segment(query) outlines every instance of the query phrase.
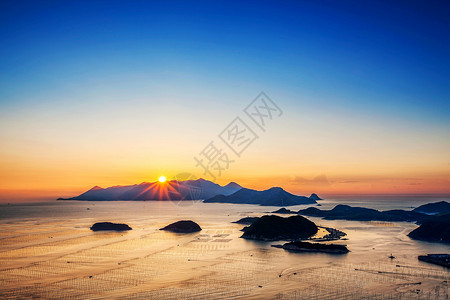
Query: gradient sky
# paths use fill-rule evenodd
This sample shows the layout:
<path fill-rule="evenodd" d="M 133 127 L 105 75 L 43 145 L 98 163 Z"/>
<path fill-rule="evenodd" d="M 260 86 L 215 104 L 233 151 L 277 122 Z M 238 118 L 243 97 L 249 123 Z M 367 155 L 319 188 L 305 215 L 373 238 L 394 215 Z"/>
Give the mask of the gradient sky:
<path fill-rule="evenodd" d="M 169 178 L 182 171 L 202 175 L 192 159 L 237 116 L 242 116 L 242 109 L 262 91 L 266 92 L 285 113 L 272 121 L 265 132 L 218 179 L 219 184 L 234 181 L 258 189 L 279 186 L 298 194 L 369 194 L 450 193 L 450 3 L 446 1 L 297 1 L 204 1 L 111 1 L 4 1 L 0 5 L 0 199 L 7 200 L 71 196 L 94 186 L 124 185 L 156 180 L 161 174 Z"/>

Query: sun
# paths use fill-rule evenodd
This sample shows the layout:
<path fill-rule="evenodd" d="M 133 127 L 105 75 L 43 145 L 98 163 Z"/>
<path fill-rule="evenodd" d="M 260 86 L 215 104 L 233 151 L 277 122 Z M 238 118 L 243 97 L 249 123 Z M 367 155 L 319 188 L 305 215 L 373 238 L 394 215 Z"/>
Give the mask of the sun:
<path fill-rule="evenodd" d="M 164 176 L 160 176 L 158 180 L 160 180 L 158 181 L 162 183 L 166 181 L 166 177 Z"/>

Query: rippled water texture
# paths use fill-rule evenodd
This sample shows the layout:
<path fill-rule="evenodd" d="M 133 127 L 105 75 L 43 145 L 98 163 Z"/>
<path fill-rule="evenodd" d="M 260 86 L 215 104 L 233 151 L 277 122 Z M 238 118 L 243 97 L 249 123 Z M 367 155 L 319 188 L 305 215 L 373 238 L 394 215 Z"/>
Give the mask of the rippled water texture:
<path fill-rule="evenodd" d="M 177 206 L 170 202 L 85 202 L 60 201 L 56 202 L 0 206 L 0 298 L 27 298 L 38 297 L 50 299 L 78 298 L 217 299 L 245 298 L 250 299 L 273 298 L 284 299 L 448 299 L 449 271 L 445 268 L 417 261 L 417 255 L 429 253 L 450 253 L 449 245 L 412 241 L 405 235 L 418 226 L 412 223 L 400 223 L 333 221 L 311 218 L 316 224 L 336 228 L 348 233 L 347 239 L 336 242 L 347 245 L 351 252 L 345 255 L 333 255 L 322 253 L 290 253 L 261 242 L 249 241 L 240 238 L 242 225 L 230 223 L 246 216 L 258 216 L 278 208 L 247 205 L 209 204 L 198 203 L 191 206 Z M 429 201 L 422 199 L 372 199 L 368 201 L 339 199 L 343 202 L 381 209 L 402 208 L 419 205 Z M 175 234 L 158 230 L 163 226 L 181 219 L 192 219 L 204 229 L 194 234 Z M 128 232 L 93 232 L 88 229 L 93 223 L 102 221 L 123 222 L 134 228 Z M 322 208 L 329 208 L 337 204 L 335 200 L 322 201 Z M 396 257 L 392 260 L 388 258 L 391 253 Z M 289 208 L 295 210 L 305 206 Z"/>

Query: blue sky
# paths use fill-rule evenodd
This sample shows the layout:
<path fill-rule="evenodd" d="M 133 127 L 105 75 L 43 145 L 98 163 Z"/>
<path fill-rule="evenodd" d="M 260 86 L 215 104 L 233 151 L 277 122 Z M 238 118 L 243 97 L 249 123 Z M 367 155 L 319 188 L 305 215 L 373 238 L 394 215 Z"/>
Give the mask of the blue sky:
<path fill-rule="evenodd" d="M 107 80 L 123 76 L 135 76 L 174 77 L 175 81 L 190 74 L 217 84 L 247 80 L 254 85 L 295 91 L 304 88 L 312 90 L 324 98 L 338 95 L 359 106 L 376 102 L 384 109 L 382 97 L 390 99 L 390 108 L 416 107 L 418 112 L 431 110 L 441 116 L 448 112 L 449 86 L 449 5 L 446 1 L 427 3 L 417 1 L 360 3 L 359 1 L 327 2 L 300 1 L 277 3 L 267 1 L 234 3 L 223 2 L 121 1 L 91 1 L 80 4 L 76 1 L 5 1 L 1 10 L 1 69 L 2 103 L 29 98 L 24 95 L 44 92 L 70 84 L 89 85 L 89 79 L 100 78 Z M 127 88 L 127 79 L 121 85 Z"/>
<path fill-rule="evenodd" d="M 107 120 L 125 113 L 131 116 L 146 110 L 158 116 L 158 124 L 164 124 L 164 115 L 168 122 L 196 123 L 201 128 L 200 118 L 205 121 L 218 120 L 219 126 L 204 131 L 204 141 L 221 128 L 223 124 L 261 91 L 265 91 L 287 111 L 286 132 L 292 133 L 297 120 L 312 114 L 332 128 L 334 124 L 346 123 L 345 129 L 364 128 L 389 135 L 391 141 L 408 139 L 411 144 L 421 141 L 439 150 L 440 168 L 448 171 L 448 161 L 450 78 L 450 5 L 448 1 L 283 1 L 80 1 L 2 1 L 0 5 L 0 109 L 0 138 L 14 144 L 18 139 L 44 141 L 56 144 L 65 138 L 54 133 L 54 124 L 44 124 L 49 120 L 67 121 L 73 140 L 81 139 L 85 124 L 103 129 L 102 134 L 109 134 Z M 31 136 L 27 123 L 31 118 L 43 127 Z M 140 123 L 131 117 L 120 119 L 125 128 L 130 124 Z M 160 125 L 165 134 L 172 135 L 174 127 Z M 18 145 L 8 145 L 10 154 Z M 86 110 L 96 115 L 86 116 Z"/>

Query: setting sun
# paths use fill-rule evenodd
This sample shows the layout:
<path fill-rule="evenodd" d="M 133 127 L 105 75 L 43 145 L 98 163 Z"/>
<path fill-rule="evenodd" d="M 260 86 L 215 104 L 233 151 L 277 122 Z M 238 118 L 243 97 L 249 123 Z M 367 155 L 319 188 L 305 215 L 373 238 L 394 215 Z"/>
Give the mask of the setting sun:
<path fill-rule="evenodd" d="M 158 181 L 162 183 L 166 181 L 166 177 L 164 176 L 160 176 L 158 180 L 160 180 Z"/>

